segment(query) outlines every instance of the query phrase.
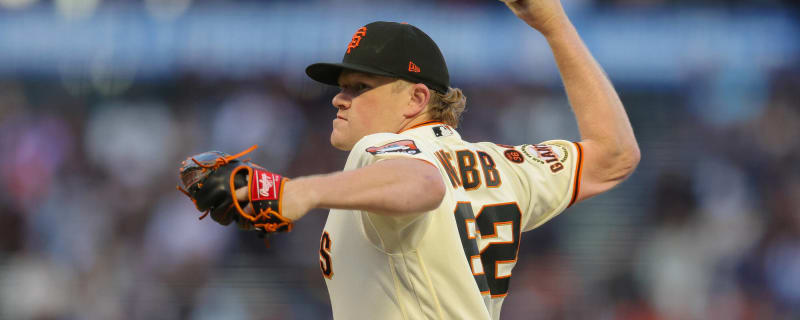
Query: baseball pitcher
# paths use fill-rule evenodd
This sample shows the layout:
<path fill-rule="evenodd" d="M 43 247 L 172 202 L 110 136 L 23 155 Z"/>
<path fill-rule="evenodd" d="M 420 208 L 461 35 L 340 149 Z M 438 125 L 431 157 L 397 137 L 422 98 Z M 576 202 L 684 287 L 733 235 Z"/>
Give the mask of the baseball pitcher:
<path fill-rule="evenodd" d="M 570 22 L 558 0 L 504 1 L 515 15 L 545 36 L 552 50 L 581 133 L 581 142 L 555 140 L 512 146 L 492 143 L 463 141 L 456 129 L 467 100 L 459 89 L 451 87 L 446 61 L 435 42 L 421 30 L 409 24 L 376 21 L 357 29 L 347 45 L 341 62 L 311 64 L 305 71 L 314 80 L 341 88 L 331 101 L 337 112 L 332 124 L 331 145 L 350 152 L 343 172 L 288 179 L 232 154 L 209 152 L 188 158 L 181 167 L 182 188 L 198 207 L 224 226 L 235 221 L 241 228 L 268 233 L 292 231 L 293 222 L 314 208 L 331 208 L 320 238 L 319 265 L 329 291 L 335 319 L 498 319 L 504 298 L 508 294 L 519 249 L 521 232 L 533 230 L 575 203 L 611 189 L 635 171 L 640 155 L 632 128 L 616 92 Z"/>

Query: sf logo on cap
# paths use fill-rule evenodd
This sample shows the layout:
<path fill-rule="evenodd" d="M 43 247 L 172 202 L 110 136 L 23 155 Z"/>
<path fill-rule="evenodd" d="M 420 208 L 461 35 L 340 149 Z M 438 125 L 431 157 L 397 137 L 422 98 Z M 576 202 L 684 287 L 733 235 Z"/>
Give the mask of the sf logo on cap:
<path fill-rule="evenodd" d="M 360 27 L 355 33 L 351 41 L 348 45 L 347 52 L 345 53 L 349 54 L 351 51 L 351 49 L 358 47 L 363 36 L 366 36 L 367 27 Z"/>

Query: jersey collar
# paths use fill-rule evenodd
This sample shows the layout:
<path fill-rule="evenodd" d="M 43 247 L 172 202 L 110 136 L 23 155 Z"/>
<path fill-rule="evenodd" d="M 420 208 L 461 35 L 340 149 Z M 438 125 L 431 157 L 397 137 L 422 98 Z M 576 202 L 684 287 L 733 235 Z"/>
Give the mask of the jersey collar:
<path fill-rule="evenodd" d="M 399 133 L 425 126 L 429 126 L 439 124 L 444 124 L 443 122 L 436 120 L 429 120 L 424 122 L 423 122 L 404 129 L 398 132 Z"/>
<path fill-rule="evenodd" d="M 440 121 L 436 120 L 430 120 L 415 125 L 400 131 L 399 133 L 404 133 L 408 134 L 421 135 L 432 138 L 438 138 L 452 136 L 460 137 L 456 130 L 450 126 Z"/>

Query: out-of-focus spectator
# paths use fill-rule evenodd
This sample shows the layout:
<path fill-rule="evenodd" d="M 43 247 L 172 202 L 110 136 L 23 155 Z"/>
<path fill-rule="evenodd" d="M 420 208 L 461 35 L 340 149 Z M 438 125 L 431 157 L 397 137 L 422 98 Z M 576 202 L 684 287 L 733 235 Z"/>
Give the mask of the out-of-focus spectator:
<path fill-rule="evenodd" d="M 329 101 L 334 92 L 302 79 L 302 69 L 264 74 L 248 69 L 225 76 L 199 72 L 181 60 L 162 74 L 144 76 L 128 69 L 139 52 L 106 52 L 105 41 L 138 41 L 150 35 L 124 29 L 107 31 L 108 39 L 74 39 L 100 45 L 103 52 L 74 52 L 103 60 L 94 75 L 67 59 L 60 70 L 14 73 L 13 56 L 0 59 L 0 263 L 0 319 L 153 319 L 324 319 L 331 316 L 327 293 L 318 266 L 319 237 L 326 212 L 318 209 L 297 224 L 293 233 L 272 238 L 269 250 L 255 235 L 205 221 L 175 188 L 177 165 L 185 156 L 212 149 L 235 153 L 257 143 L 261 147 L 247 157 L 289 177 L 340 170 L 347 154 L 329 146 L 331 123 L 336 111 Z M 660 82 L 616 82 L 641 144 L 644 158 L 637 172 L 617 191 L 581 204 L 545 227 L 525 234 L 503 313 L 503 319 L 800 319 L 800 175 L 796 169 L 800 156 L 800 73 L 796 57 L 754 57 L 742 79 L 736 70 L 722 70 L 712 42 L 700 35 L 696 47 L 688 48 L 679 79 L 662 86 Z M 467 139 L 519 144 L 558 138 L 577 140 L 579 135 L 560 87 L 514 81 L 517 75 L 491 75 L 502 82 L 459 84 L 469 98 L 460 133 Z M 192 24 L 181 17 L 205 6 L 261 6 L 259 1 L 100 1 L 69 9 L 65 1 L 17 1 L 0 1 L 1 16 L 59 6 L 65 29 L 84 27 L 91 15 L 122 5 L 146 10 L 161 31 Z M 568 1 L 568 11 L 602 7 L 601 13 L 642 9 L 703 7 L 701 19 L 736 19 L 736 11 L 727 7 L 778 7 L 795 1 L 723 0 L 691 1 L 635 0 Z M 492 5 L 485 1 L 416 1 L 427 10 L 471 10 L 477 17 Z M 320 3 L 350 6 L 363 1 L 301 1 L 303 6 Z M 294 6 L 294 1 L 280 1 L 269 8 Z M 0 36 L 24 37 L 7 29 L 0 30 Z M 549 55 L 535 58 L 535 63 L 550 63 Z M 310 45 L 319 39 L 292 39 Z M 294 56 L 271 62 L 303 60 Z M 192 42 L 208 45 L 201 36 Z"/>

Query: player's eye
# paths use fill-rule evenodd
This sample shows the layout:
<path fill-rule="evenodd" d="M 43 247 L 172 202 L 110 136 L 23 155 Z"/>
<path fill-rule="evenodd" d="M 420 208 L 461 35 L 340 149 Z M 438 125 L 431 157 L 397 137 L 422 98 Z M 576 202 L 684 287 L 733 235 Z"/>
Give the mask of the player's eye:
<path fill-rule="evenodd" d="M 351 84 L 344 84 L 340 85 L 340 88 L 342 92 L 357 95 L 362 93 L 371 89 L 372 87 L 364 83 L 358 82 L 357 83 Z"/>
<path fill-rule="evenodd" d="M 358 83 L 354 85 L 354 90 L 359 93 L 360 93 L 368 90 L 372 88 L 368 85 L 363 83 Z"/>

